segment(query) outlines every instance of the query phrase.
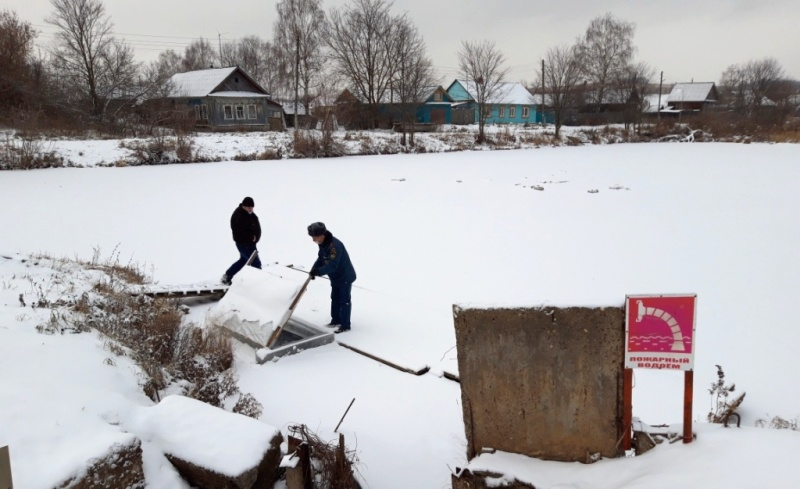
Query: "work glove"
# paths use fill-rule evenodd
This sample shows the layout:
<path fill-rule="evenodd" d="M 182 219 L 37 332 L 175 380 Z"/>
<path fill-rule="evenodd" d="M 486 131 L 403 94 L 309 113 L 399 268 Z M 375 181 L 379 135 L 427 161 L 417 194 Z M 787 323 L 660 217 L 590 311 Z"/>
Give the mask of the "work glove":
<path fill-rule="evenodd" d="M 311 280 L 314 280 L 316 276 L 320 275 L 319 274 L 318 270 L 316 268 L 312 268 L 309 272 L 309 278 L 310 276 Z"/>

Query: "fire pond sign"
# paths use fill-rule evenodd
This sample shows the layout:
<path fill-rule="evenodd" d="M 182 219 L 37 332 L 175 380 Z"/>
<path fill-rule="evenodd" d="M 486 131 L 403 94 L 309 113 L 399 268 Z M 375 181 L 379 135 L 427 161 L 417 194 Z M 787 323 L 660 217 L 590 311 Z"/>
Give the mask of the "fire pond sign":
<path fill-rule="evenodd" d="M 693 371 L 696 295 L 628 295 L 626 299 L 626 345 L 625 368 L 639 368 Z"/>

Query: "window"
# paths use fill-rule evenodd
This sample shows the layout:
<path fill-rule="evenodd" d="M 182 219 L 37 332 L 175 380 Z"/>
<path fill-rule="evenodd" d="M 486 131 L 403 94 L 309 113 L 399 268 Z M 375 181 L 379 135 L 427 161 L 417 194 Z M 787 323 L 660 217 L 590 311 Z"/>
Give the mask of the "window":
<path fill-rule="evenodd" d="M 510 106 L 509 109 L 509 118 L 513 119 L 516 115 L 516 107 L 514 106 Z"/>
<path fill-rule="evenodd" d="M 236 108 L 236 119 L 245 119 L 245 112 L 244 105 L 237 105 Z"/>
<path fill-rule="evenodd" d="M 224 119 L 226 120 L 230 120 L 234 119 L 233 110 L 233 106 L 231 105 L 224 105 L 223 107 L 224 115 Z"/>
<path fill-rule="evenodd" d="M 524 119 L 528 119 L 530 116 L 530 109 L 528 106 L 524 106 L 522 109 L 522 118 Z"/>
<path fill-rule="evenodd" d="M 504 118 L 505 116 L 505 107 L 503 106 L 499 106 L 498 113 L 498 118 Z"/>
<path fill-rule="evenodd" d="M 248 107 L 248 119 L 256 119 L 257 117 L 257 108 L 255 104 L 249 104 Z"/>
<path fill-rule="evenodd" d="M 194 106 L 195 112 L 195 116 L 197 120 L 201 120 L 201 116 L 200 105 L 196 105 Z"/>
<path fill-rule="evenodd" d="M 436 92 L 434 95 L 434 101 L 437 102 L 441 102 L 443 99 L 442 93 L 440 92 Z"/>
<path fill-rule="evenodd" d="M 271 111 L 270 112 L 270 116 L 271 118 L 280 119 L 281 117 L 281 113 L 278 111 L 273 111 L 275 110 Z"/>

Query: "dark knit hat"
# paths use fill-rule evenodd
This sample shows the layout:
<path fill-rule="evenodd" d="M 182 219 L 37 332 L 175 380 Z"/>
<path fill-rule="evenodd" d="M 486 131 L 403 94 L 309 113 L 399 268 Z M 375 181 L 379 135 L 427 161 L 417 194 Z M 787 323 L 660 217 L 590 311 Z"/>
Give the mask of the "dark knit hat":
<path fill-rule="evenodd" d="M 246 207 L 254 207 L 254 200 L 250 197 L 245 197 L 241 203 L 241 206 Z"/>
<path fill-rule="evenodd" d="M 317 236 L 321 236 L 325 234 L 327 230 L 325 224 L 321 222 L 315 222 L 308 226 L 308 232 L 309 236 L 315 237 Z"/>

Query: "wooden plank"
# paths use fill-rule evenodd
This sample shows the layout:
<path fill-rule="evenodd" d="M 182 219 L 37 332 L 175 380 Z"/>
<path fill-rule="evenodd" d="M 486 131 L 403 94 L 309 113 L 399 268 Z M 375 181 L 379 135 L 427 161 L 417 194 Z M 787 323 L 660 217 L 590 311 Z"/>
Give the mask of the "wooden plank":
<path fill-rule="evenodd" d="M 417 376 L 422 375 L 426 373 L 431 369 L 427 366 L 422 369 L 416 371 L 409 368 L 400 366 L 385 359 L 371 354 L 359 349 L 341 342 L 340 340 L 338 344 L 357 353 L 401 371 L 412 374 Z"/>
<path fill-rule="evenodd" d="M 271 348 L 288 322 L 297 304 L 304 293 L 312 277 L 309 275 L 296 295 L 280 322 L 274 330 L 266 345 L 267 348 Z"/>

